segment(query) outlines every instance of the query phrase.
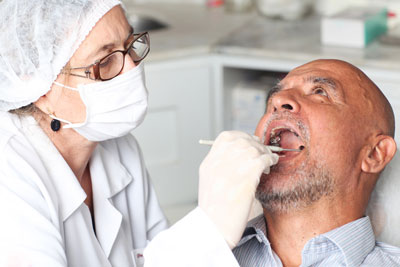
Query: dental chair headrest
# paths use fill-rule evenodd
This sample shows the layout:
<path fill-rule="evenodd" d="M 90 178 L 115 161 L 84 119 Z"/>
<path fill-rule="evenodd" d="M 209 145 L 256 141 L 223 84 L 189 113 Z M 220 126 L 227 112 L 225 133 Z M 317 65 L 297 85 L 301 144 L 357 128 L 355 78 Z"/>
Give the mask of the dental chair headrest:
<path fill-rule="evenodd" d="M 370 216 L 377 240 L 396 246 L 400 247 L 400 171 L 400 152 L 397 152 L 395 156 L 382 173 L 371 196 L 371 198 L 367 210 L 367 215 Z"/>

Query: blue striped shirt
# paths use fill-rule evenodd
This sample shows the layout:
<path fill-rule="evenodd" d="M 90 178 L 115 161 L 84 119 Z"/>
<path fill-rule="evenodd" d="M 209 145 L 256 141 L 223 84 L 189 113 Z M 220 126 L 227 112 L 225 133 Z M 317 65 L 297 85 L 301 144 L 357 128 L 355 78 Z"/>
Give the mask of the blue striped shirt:
<path fill-rule="evenodd" d="M 345 266 L 349 267 L 358 266 L 382 267 L 389 266 L 400 266 L 400 248 L 395 247 L 381 242 L 376 242 L 369 217 L 364 217 L 333 230 L 313 238 L 307 242 L 302 251 L 302 260 L 301 267 L 312 266 L 322 266 L 326 267 L 333 266 Z M 266 236 L 266 227 L 263 214 L 250 221 L 240 242 L 233 252 L 241 267 L 264 267 L 262 266 L 275 267 L 282 266 L 281 260 L 273 250 Z"/>

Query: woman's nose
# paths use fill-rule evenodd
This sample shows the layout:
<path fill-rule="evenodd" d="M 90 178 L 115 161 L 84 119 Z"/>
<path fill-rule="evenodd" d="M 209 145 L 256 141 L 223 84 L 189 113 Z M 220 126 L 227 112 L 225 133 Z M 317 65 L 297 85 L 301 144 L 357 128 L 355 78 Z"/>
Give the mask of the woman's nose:
<path fill-rule="evenodd" d="M 296 92 L 293 91 L 295 90 L 284 90 L 277 93 L 272 97 L 272 99 L 271 103 L 273 108 L 273 112 L 279 112 L 286 111 L 294 113 L 296 113 L 300 111 L 300 105 L 298 101 L 297 100 Z"/>
<path fill-rule="evenodd" d="M 137 66 L 136 62 L 135 64 L 131 56 L 127 53 L 125 56 L 125 60 L 123 70 L 122 68 L 121 74 L 130 70 Z"/>

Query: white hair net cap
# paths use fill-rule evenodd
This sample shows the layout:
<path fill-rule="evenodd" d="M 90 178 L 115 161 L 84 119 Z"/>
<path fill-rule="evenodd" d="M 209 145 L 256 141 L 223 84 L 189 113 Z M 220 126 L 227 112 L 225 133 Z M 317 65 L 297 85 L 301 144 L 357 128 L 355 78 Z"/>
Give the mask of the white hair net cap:
<path fill-rule="evenodd" d="M 114 6 L 121 4 L 120 0 L 0 0 L 0 111 L 6 111 L 16 109 L 34 102 L 49 91 L 52 83 L 97 22 L 105 14 Z"/>

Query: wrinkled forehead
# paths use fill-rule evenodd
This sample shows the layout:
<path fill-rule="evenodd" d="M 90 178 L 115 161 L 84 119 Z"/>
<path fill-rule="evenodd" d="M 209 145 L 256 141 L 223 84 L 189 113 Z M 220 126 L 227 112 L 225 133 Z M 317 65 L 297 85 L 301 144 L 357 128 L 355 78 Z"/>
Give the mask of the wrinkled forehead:
<path fill-rule="evenodd" d="M 312 62 L 298 67 L 289 72 L 285 78 L 293 78 L 297 77 L 298 78 L 311 75 L 317 75 L 339 81 L 348 82 L 355 78 L 356 78 L 357 74 L 356 70 L 352 68 L 348 65 L 338 63 L 326 62 L 325 61 L 321 62 Z"/>
<path fill-rule="evenodd" d="M 371 93 L 363 78 L 361 73 L 354 67 L 349 64 L 340 62 L 318 61 L 305 64 L 292 70 L 280 83 L 283 90 L 285 87 L 290 88 L 298 86 L 305 86 L 317 83 L 322 83 L 335 89 L 336 94 L 353 103 L 359 103 L 363 99 L 359 99 L 360 94 L 370 99 Z"/>

